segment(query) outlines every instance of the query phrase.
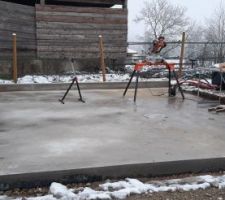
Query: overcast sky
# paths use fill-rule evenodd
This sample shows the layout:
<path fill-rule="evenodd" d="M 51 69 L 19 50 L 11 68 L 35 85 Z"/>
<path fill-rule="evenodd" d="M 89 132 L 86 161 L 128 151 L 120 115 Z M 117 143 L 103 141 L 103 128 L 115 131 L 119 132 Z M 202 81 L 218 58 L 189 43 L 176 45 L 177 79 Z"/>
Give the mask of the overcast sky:
<path fill-rule="evenodd" d="M 216 8 L 220 5 L 221 0 L 174 0 L 169 0 L 171 3 L 176 4 L 187 7 L 187 13 L 188 17 L 192 18 L 200 23 L 204 24 L 205 19 L 211 16 Z M 134 19 L 136 15 L 140 12 L 144 5 L 143 4 L 144 1 L 152 1 L 150 0 L 128 0 L 129 18 L 129 32 L 128 37 L 129 41 L 133 41 L 137 40 L 137 35 L 143 35 L 144 30 L 145 28 L 144 24 L 140 23 L 136 24 L 138 23 L 133 22 Z M 225 0 L 223 0 L 221 1 L 225 1 Z"/>

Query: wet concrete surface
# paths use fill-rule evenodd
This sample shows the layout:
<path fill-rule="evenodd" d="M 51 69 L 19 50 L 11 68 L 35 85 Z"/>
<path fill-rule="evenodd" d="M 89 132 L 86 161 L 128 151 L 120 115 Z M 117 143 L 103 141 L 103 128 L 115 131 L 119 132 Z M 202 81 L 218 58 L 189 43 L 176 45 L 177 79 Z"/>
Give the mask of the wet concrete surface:
<path fill-rule="evenodd" d="M 225 114 L 208 113 L 208 108 L 218 103 L 187 95 L 184 102 L 180 96 L 168 98 L 167 94 L 159 96 L 167 91 L 163 89 L 139 89 L 137 103 L 133 104 L 133 90 L 129 91 L 126 97 L 122 98 L 123 90 L 88 90 L 83 92 L 86 104 L 77 101 L 78 96 L 77 91 L 71 92 L 65 101 L 66 105 L 60 104 L 57 100 L 63 95 L 63 91 L 45 92 L 0 92 L 0 175 L 47 171 L 118 165 L 196 159 L 225 157 Z"/>

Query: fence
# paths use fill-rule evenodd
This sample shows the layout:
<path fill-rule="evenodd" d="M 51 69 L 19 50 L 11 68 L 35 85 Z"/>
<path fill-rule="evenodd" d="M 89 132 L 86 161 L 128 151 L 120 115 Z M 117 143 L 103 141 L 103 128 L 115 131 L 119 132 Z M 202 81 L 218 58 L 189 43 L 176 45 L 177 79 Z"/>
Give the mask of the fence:
<path fill-rule="evenodd" d="M 225 49 L 224 51 L 225 42 L 185 42 L 185 48 L 184 61 L 183 65 L 194 68 L 197 67 L 209 67 L 216 63 L 225 62 Z M 116 62 L 112 59 L 108 60 L 107 55 L 105 58 L 107 67 L 116 71 L 120 71 L 120 73 L 124 73 L 124 65 L 131 65 L 135 64 L 138 60 L 142 60 L 145 58 L 149 48 L 151 48 L 151 42 L 128 42 L 127 45 L 128 49 L 135 50 L 127 53 L 126 61 L 114 63 Z M 33 56 L 25 56 L 23 55 L 18 57 L 18 66 L 21 67 L 20 64 L 21 60 L 27 60 L 30 62 L 26 65 L 22 66 L 27 68 L 30 66 L 33 70 L 33 74 L 52 75 L 64 75 L 73 73 L 70 60 L 68 59 L 59 63 L 57 59 L 55 65 L 48 68 L 47 71 L 41 73 L 37 73 L 37 67 L 40 67 L 37 55 Z M 18 45 L 15 52 L 15 48 L 13 49 L 13 38 L 12 35 L 10 40 L 11 48 L 9 44 L 8 48 L 0 49 L 4 56 L 4 50 L 7 51 L 9 56 L 2 57 L 0 61 L 9 60 L 11 59 L 9 68 L 10 68 L 13 75 L 13 78 L 16 83 L 17 75 L 15 72 L 17 63 L 17 61 L 15 57 L 15 53 L 19 55 L 27 49 Z M 180 41 L 173 41 L 171 42 L 167 42 L 167 46 L 162 52 L 162 56 L 166 59 L 171 61 L 179 66 L 181 46 L 182 42 Z M 102 56 L 101 55 L 105 53 L 99 50 L 99 55 L 101 62 L 99 62 L 99 67 L 96 71 L 101 70 L 100 65 L 104 65 Z M 19 76 L 22 76 L 26 74 L 25 70 L 23 71 L 19 70 Z M 55 67 L 62 68 L 66 71 L 56 70 L 51 69 Z M 156 72 L 152 71 L 148 77 L 151 77 Z M 44 61 L 41 65 L 45 65 Z M 91 74 L 87 71 L 86 74 Z M 84 74 L 85 72 L 78 72 Z"/>
<path fill-rule="evenodd" d="M 195 66 L 193 65 L 203 66 L 207 66 L 212 65 L 215 63 L 220 63 L 225 62 L 225 42 L 185 42 L 184 65 L 188 65 Z M 130 63 L 135 62 L 138 60 L 142 60 L 146 56 L 148 49 L 152 46 L 151 42 L 128 42 L 128 49 L 132 49 L 134 53 L 130 56 L 126 63 Z M 180 54 L 182 42 L 180 41 L 170 41 L 172 42 L 167 42 L 167 47 L 162 51 L 162 55 L 165 59 L 174 60 L 178 62 L 177 64 L 179 64 Z"/>

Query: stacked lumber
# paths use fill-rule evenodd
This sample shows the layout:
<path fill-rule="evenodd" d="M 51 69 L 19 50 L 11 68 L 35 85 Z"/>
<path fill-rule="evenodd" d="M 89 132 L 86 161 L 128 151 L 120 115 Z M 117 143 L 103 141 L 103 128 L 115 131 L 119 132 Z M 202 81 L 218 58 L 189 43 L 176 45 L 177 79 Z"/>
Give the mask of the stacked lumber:
<path fill-rule="evenodd" d="M 99 58 L 99 35 L 103 36 L 105 54 L 106 58 L 112 59 L 125 58 L 126 54 L 127 38 L 127 9 L 100 8 L 96 7 L 71 7 L 67 6 L 45 5 L 44 6 L 36 5 L 36 17 L 37 39 L 37 53 L 39 58 L 67 58 L 82 59 Z"/>
<path fill-rule="evenodd" d="M 12 33 L 17 33 L 17 41 L 18 57 L 26 57 L 28 58 L 36 56 L 36 38 L 35 11 L 34 7 L 17 4 L 3 1 L 0 1 L 0 58 L 3 59 L 11 58 L 12 54 Z"/>

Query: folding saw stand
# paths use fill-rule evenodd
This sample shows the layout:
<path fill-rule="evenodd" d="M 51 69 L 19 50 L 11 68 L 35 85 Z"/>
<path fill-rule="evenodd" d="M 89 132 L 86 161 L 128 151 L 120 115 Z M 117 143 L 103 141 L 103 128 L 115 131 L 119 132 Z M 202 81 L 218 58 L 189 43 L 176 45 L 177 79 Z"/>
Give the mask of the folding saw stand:
<path fill-rule="evenodd" d="M 171 94 L 176 92 L 174 91 L 173 91 L 171 83 L 171 75 L 173 74 L 176 80 L 178 88 L 181 93 L 183 99 L 185 99 L 185 97 L 182 89 L 178 79 L 177 75 L 175 71 L 175 66 L 174 64 L 170 64 L 164 61 L 160 62 L 153 63 L 153 62 L 144 61 L 141 63 L 139 63 L 135 65 L 134 70 L 131 75 L 131 77 L 129 81 L 123 94 L 123 96 L 125 96 L 129 88 L 133 78 L 136 74 L 135 92 L 134 93 L 134 102 L 136 102 L 138 86 L 139 78 L 140 74 L 140 70 L 145 66 L 160 66 L 164 65 L 168 69 L 169 73 L 168 90 L 169 96 L 173 96 L 176 94 Z"/>
<path fill-rule="evenodd" d="M 67 90 L 61 100 L 60 98 L 59 101 L 63 104 L 64 104 L 64 100 L 71 89 L 74 83 L 76 82 L 77 90 L 78 88 L 79 97 L 79 101 L 83 102 L 84 104 L 85 102 L 82 97 L 81 92 L 77 78 L 78 77 L 74 77 L 72 81 Z"/>
<path fill-rule="evenodd" d="M 72 79 L 72 81 L 67 90 L 62 98 L 63 99 L 59 99 L 59 103 L 60 101 L 63 105 L 64 103 L 65 105 L 64 100 L 74 84 L 76 81 L 76 84 L 79 96 L 79 101 L 83 102 L 84 104 L 85 102 L 82 97 L 80 88 L 78 80 L 76 76 Z M 71 59 L 71 65 L 74 75 L 75 75 L 74 65 L 74 61 L 75 60 Z"/>

